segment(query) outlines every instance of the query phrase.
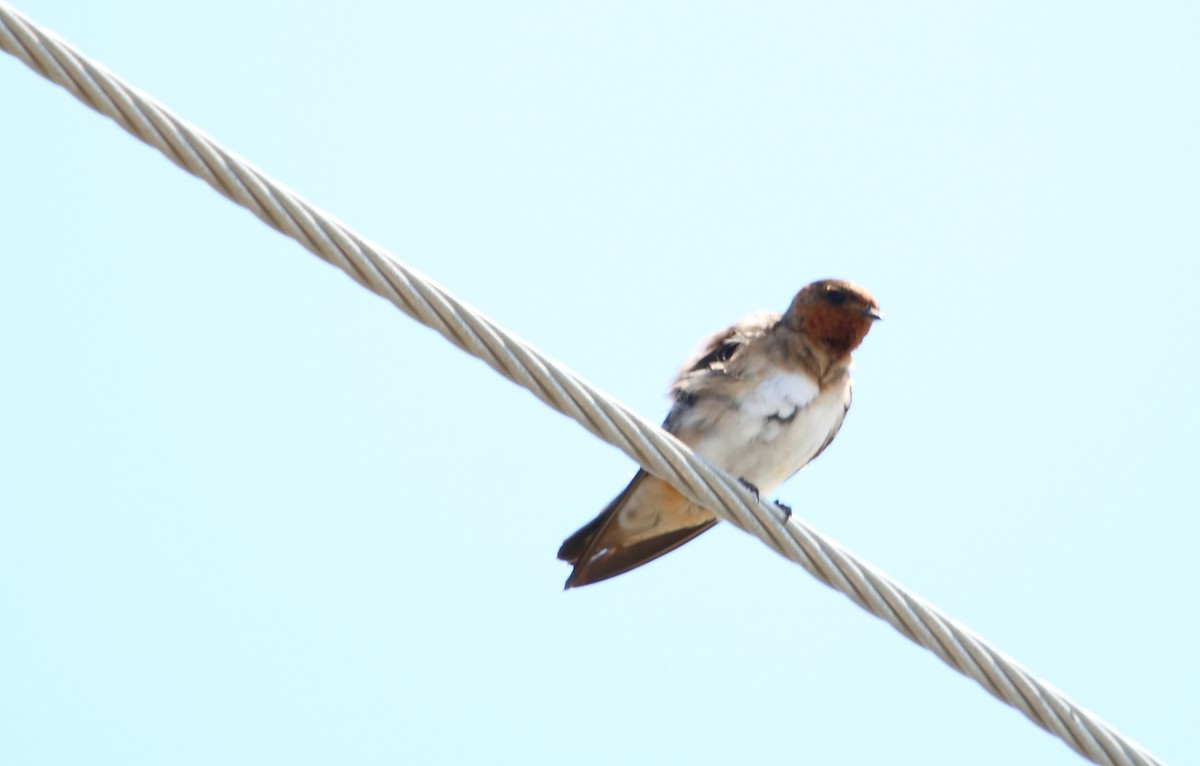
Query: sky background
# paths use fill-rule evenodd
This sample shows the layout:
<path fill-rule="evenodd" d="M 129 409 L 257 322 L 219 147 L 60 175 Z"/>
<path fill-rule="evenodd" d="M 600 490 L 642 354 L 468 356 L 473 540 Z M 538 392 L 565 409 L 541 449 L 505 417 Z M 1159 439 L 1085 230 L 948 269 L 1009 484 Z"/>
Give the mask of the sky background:
<path fill-rule="evenodd" d="M 963 623 L 1170 764 L 1197 760 L 1198 429 L 1200 214 L 1200 6 L 1194 2 L 814 3 L 301 2 L 21 0 L 21 9 L 242 156 L 653 421 L 665 414 L 668 380 L 699 338 L 756 309 L 781 310 L 808 281 L 833 275 L 866 285 L 886 313 L 858 353 L 855 405 L 833 448 L 776 493 L 801 517 Z M 647 568 L 566 594 L 556 547 L 625 485 L 635 464 L 192 178 L 7 55 L 0 58 L 0 351 L 0 761 L 6 764 L 374 764 L 1081 763 L 1067 747 L 754 539 L 724 525 Z"/>

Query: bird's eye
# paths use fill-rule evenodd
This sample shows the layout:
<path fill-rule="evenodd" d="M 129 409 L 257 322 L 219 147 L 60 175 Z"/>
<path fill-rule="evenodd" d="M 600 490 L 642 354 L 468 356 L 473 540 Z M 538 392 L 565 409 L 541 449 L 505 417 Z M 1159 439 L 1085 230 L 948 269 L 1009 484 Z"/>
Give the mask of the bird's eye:
<path fill-rule="evenodd" d="M 825 298 L 827 302 L 834 306 L 840 306 L 844 304 L 848 296 L 844 292 L 836 290 L 832 290 L 825 293 Z"/>

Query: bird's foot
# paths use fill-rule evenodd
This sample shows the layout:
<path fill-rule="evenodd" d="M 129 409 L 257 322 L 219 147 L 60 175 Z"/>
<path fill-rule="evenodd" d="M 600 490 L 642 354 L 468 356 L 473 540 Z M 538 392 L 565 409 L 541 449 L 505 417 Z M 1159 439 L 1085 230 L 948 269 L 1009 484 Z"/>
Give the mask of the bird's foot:
<path fill-rule="evenodd" d="M 792 516 L 792 508 L 775 498 L 772 502 L 784 515 L 785 524 Z M 760 500 L 760 492 L 757 486 L 743 478 L 739 477 L 738 481 L 753 495 L 756 500 Z"/>
<path fill-rule="evenodd" d="M 792 515 L 792 508 L 777 499 L 773 501 L 774 505 L 782 511 L 784 515 L 784 522 L 789 521 Z"/>
<path fill-rule="evenodd" d="M 754 497 L 756 501 L 760 499 L 760 492 L 756 485 L 739 476 L 738 482 L 744 486 Z"/>

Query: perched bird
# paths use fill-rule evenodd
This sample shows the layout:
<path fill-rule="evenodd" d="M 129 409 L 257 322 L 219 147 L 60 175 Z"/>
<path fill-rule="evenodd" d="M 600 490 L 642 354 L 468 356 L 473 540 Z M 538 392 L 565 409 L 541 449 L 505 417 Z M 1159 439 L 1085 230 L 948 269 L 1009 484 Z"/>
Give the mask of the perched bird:
<path fill-rule="evenodd" d="M 876 300 L 860 287 L 840 280 L 822 280 L 808 285 L 797 294 L 786 312 L 754 314 L 708 339 L 678 372 L 671 389 L 673 405 L 662 426 L 707 460 L 735 476 L 757 492 L 770 492 L 822 452 L 835 437 L 851 404 L 850 353 L 862 343 L 873 322 L 881 318 Z M 565 588 L 591 584 L 622 574 L 677 548 L 713 526 L 719 520 L 713 513 L 688 501 L 666 482 L 640 469 L 627 487 L 598 516 L 566 539 L 557 556 L 574 567 Z"/>

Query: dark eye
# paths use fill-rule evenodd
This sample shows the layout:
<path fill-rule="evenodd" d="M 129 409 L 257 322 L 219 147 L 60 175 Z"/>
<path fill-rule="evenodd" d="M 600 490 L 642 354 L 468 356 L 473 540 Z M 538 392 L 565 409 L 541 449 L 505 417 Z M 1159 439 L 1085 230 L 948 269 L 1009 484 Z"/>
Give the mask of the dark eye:
<path fill-rule="evenodd" d="M 847 296 L 844 292 L 836 290 L 831 290 L 825 293 L 825 298 L 827 302 L 834 306 L 840 306 L 844 304 L 847 299 Z"/>

